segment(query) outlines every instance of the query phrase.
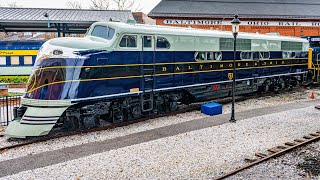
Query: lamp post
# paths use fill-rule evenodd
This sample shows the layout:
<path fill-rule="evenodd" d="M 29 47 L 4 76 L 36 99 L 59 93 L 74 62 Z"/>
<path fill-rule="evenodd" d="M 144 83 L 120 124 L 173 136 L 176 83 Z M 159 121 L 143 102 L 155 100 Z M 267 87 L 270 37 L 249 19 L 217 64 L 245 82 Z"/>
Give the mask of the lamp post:
<path fill-rule="evenodd" d="M 236 122 L 235 117 L 235 97 L 236 83 L 235 79 L 236 79 L 236 46 L 236 41 L 240 26 L 240 22 L 241 23 L 238 18 L 238 15 L 234 15 L 234 19 L 231 21 L 232 27 L 232 31 L 234 38 L 234 53 L 233 70 L 233 74 L 232 91 L 232 109 L 230 122 Z"/>

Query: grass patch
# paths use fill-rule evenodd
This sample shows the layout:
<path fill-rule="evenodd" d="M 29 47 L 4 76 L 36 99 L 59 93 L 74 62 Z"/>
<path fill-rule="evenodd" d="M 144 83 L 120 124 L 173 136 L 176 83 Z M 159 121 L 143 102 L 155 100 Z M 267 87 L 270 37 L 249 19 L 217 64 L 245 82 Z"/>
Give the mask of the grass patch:
<path fill-rule="evenodd" d="M 10 96 L 8 97 L 13 96 L 20 96 L 24 95 L 24 93 L 14 92 L 9 92 L 7 95 L 1 96 L 0 97 L 3 97 Z"/>
<path fill-rule="evenodd" d="M 27 83 L 27 82 L 29 78 L 29 76 L 0 76 L 0 83 Z"/>

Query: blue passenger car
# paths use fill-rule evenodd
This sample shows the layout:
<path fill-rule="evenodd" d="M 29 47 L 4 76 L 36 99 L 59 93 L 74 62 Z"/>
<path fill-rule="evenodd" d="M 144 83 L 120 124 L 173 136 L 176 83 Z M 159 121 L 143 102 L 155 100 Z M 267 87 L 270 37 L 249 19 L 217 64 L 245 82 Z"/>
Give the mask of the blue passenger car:
<path fill-rule="evenodd" d="M 35 41 L 29 40 L 31 41 L 0 41 L 0 75 L 30 75 L 31 73 L 32 68 L 36 59 L 36 54 L 37 56 L 38 51 L 44 42 L 45 41 Z"/>

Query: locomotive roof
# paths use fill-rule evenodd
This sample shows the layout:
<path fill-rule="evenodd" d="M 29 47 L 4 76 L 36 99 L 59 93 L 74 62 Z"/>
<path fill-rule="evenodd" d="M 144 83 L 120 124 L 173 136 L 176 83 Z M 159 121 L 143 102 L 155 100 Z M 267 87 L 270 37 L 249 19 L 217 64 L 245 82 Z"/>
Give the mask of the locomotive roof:
<path fill-rule="evenodd" d="M 135 33 L 148 34 L 176 35 L 183 36 L 181 35 L 190 36 L 203 36 L 214 37 L 229 38 L 233 38 L 232 32 L 228 31 L 211 30 L 207 30 L 191 28 L 174 27 L 168 26 L 151 25 L 141 24 L 132 24 L 117 22 L 96 22 L 91 26 L 99 25 L 108 26 L 114 29 L 119 33 L 132 33 L 137 34 Z M 307 43 L 308 41 L 304 39 L 295 37 L 283 36 L 273 35 L 261 34 L 249 33 L 239 32 L 238 38 L 247 39 L 258 39 L 269 40 L 286 41 L 303 42 Z"/>

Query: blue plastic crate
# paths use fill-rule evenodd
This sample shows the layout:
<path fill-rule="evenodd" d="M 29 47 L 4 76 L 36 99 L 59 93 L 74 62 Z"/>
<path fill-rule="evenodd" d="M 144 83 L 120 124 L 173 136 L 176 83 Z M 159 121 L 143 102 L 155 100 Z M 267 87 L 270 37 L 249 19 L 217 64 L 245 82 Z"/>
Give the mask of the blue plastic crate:
<path fill-rule="evenodd" d="M 201 106 L 201 112 L 204 114 L 212 116 L 222 114 L 222 105 L 217 103 L 211 102 L 213 103 L 203 104 Z"/>

